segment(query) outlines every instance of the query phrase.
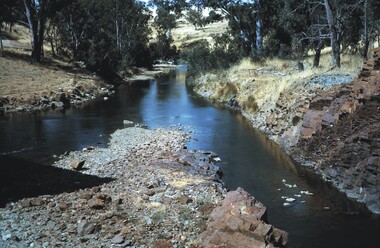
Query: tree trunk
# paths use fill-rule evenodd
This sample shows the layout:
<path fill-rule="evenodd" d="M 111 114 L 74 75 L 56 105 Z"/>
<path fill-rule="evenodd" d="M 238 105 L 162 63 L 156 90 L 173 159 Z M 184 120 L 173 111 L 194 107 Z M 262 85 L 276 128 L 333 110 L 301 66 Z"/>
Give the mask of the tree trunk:
<path fill-rule="evenodd" d="M 258 0 L 255 2 L 257 3 L 256 16 L 256 50 L 258 55 L 261 56 L 263 51 L 263 45 L 262 28 L 262 24 L 260 12 L 260 1 Z"/>
<path fill-rule="evenodd" d="M 31 62 L 40 62 L 43 54 L 43 45 L 44 35 L 45 21 L 44 12 L 45 4 L 45 0 L 40 0 L 38 10 L 33 6 L 30 0 L 23 0 L 24 5 L 25 9 L 25 14 L 28 21 L 29 29 L 31 38 L 32 48 L 31 58 Z"/>
<path fill-rule="evenodd" d="M 368 53 L 369 45 L 368 28 L 368 12 L 367 14 L 368 6 L 368 0 L 365 0 L 364 5 L 364 45 L 362 53 L 362 56 L 364 60 L 368 60 Z"/>
<path fill-rule="evenodd" d="M 338 37 L 338 30 L 337 30 L 335 17 L 332 10 L 330 5 L 329 0 L 324 0 L 324 4 L 326 11 L 326 15 L 330 31 L 331 38 L 332 58 L 332 62 L 333 66 L 341 67 L 340 66 L 340 43 Z"/>
<path fill-rule="evenodd" d="M 50 43 L 52 51 L 53 57 L 54 58 L 56 58 L 56 53 L 53 40 L 53 36 L 51 36 L 50 39 Z"/>
<path fill-rule="evenodd" d="M 314 47 L 315 55 L 314 54 L 313 64 L 313 68 L 318 68 L 320 63 L 321 49 L 322 51 L 323 45 L 322 41 L 320 41 L 319 44 Z"/>
<path fill-rule="evenodd" d="M 1 24 L 0 27 L 0 56 L 4 55 L 3 54 L 3 50 L 4 50 L 3 46 L 2 37 Z"/>

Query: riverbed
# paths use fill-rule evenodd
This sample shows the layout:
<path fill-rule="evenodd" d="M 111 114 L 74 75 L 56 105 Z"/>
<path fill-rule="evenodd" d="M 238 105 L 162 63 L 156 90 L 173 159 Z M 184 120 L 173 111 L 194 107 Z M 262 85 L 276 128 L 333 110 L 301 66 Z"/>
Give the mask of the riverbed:
<path fill-rule="evenodd" d="M 81 150 L 89 146 L 106 147 L 110 134 L 123 127 L 123 119 L 146 124 L 149 129 L 172 127 L 178 127 L 191 132 L 192 140 L 186 145 L 191 149 L 211 150 L 219 154 L 222 161 L 219 164 L 224 173 L 223 179 L 230 190 L 241 186 L 268 207 L 268 222 L 290 233 L 289 247 L 380 247 L 380 219 L 366 211 L 364 207 L 347 199 L 312 173 L 295 164 L 279 147 L 250 125 L 241 115 L 211 104 L 187 90 L 185 85 L 186 67 L 181 67 L 166 77 L 143 84 L 136 83 L 132 86 L 120 86 L 114 97 L 105 101 L 101 99 L 81 107 L 69 109 L 65 111 L 46 112 L 9 116 L 0 118 L 0 154 L 6 154 L 44 164 L 49 164 L 56 160 L 55 156 L 71 150 Z"/>

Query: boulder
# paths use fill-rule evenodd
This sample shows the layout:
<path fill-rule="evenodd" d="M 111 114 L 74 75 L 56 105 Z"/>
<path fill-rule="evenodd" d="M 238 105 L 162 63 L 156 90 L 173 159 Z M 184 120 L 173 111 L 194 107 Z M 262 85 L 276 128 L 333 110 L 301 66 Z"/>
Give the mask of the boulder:
<path fill-rule="evenodd" d="M 83 169 L 83 167 L 85 163 L 85 161 L 84 160 L 80 161 L 74 160 L 71 162 L 71 168 L 75 170 L 79 170 Z"/>
<path fill-rule="evenodd" d="M 260 202 L 256 200 L 240 187 L 236 191 L 232 191 L 228 193 L 221 206 L 214 209 L 210 216 L 206 230 L 201 234 L 198 241 L 201 247 L 285 247 L 288 239 L 288 235 L 286 232 L 276 228 L 271 225 L 266 223 L 266 207 Z"/>

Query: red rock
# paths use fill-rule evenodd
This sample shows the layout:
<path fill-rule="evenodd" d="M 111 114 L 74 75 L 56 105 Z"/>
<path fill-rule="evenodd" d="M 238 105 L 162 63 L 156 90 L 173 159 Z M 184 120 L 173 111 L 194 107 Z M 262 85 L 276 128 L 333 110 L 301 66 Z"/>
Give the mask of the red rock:
<path fill-rule="evenodd" d="M 322 128 L 322 124 L 321 126 L 323 115 L 324 117 L 325 113 L 324 111 L 316 110 L 309 110 L 305 113 L 302 126 L 306 128 L 309 128 L 313 130 L 313 132 L 320 131 Z"/>
<path fill-rule="evenodd" d="M 241 188 L 239 188 L 235 191 L 229 192 L 223 202 L 222 206 L 215 208 L 211 214 L 209 220 L 206 230 L 201 234 L 198 243 L 203 247 L 274 247 L 272 246 L 282 247 L 286 245 L 287 241 L 287 233 L 264 222 L 266 215 L 266 207 L 260 202 L 256 200 Z"/>
<path fill-rule="evenodd" d="M 351 113 L 355 111 L 356 110 L 356 106 L 353 101 L 345 101 L 341 106 L 340 111 L 343 113 Z"/>
<path fill-rule="evenodd" d="M 88 202 L 90 208 L 97 209 L 101 209 L 105 207 L 108 202 L 109 204 L 112 200 L 111 197 L 105 194 L 101 193 L 99 193 Z"/>

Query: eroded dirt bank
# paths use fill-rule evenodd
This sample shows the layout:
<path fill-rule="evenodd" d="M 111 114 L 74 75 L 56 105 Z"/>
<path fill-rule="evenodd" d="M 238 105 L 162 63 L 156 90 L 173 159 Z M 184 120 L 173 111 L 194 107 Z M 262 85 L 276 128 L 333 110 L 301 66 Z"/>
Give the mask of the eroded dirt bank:
<path fill-rule="evenodd" d="M 137 127 L 131 122 L 125 120 L 125 125 L 130 127 L 119 130 L 112 134 L 108 149 L 89 147 L 83 150 L 64 154 L 52 167 L 48 166 L 35 172 L 33 168 L 30 174 L 18 179 L 19 173 L 10 173 L 1 180 L 2 204 L 7 203 L 5 208 L 0 208 L 0 247 L 113 247 L 214 247 L 234 247 L 236 238 L 252 247 L 262 247 L 270 244 L 274 247 L 283 247 L 287 241 L 287 233 L 280 230 L 266 223 L 266 208 L 260 203 L 242 190 L 229 193 L 225 201 L 226 191 L 219 178 L 220 173 L 214 162 L 218 156 L 211 152 L 187 150 L 185 144 L 189 137 L 188 133 L 176 129 L 168 130 L 159 129 L 149 130 Z M 5 168 L 10 169 L 19 166 L 3 159 Z M 237 234 L 228 238 L 219 236 L 232 231 Z"/>
<path fill-rule="evenodd" d="M 246 118 L 252 122 L 253 126 L 263 131 L 271 139 L 278 143 L 286 152 L 303 165 L 312 168 L 325 180 L 330 182 L 349 197 L 365 204 L 372 213 L 380 214 L 380 166 L 379 133 L 380 103 L 379 99 L 380 87 L 380 48 L 374 50 L 374 59 L 364 65 L 359 75 L 335 73 L 331 71 L 315 76 L 306 77 L 299 80 L 292 80 L 292 74 L 302 77 L 302 72 L 298 72 L 291 67 L 285 70 L 270 68 L 249 69 L 244 75 L 213 76 L 207 75 L 189 83 L 195 92 L 213 101 L 220 102 L 228 107 L 240 110 Z"/>
<path fill-rule="evenodd" d="M 3 57 L 0 57 L 0 116 L 14 113 L 18 113 L 40 111 L 55 109 L 62 109 L 83 104 L 100 97 L 104 100 L 108 100 L 115 92 L 116 85 L 120 83 L 130 84 L 137 81 L 148 81 L 167 74 L 175 67 L 163 64 L 157 65 L 151 70 L 140 68 L 135 68 L 119 74 L 122 79 L 119 83 L 112 82 L 108 82 L 98 76 L 94 73 L 84 69 L 82 64 L 78 63 L 70 63 L 55 59 L 47 58 L 40 64 L 30 64 L 28 56 L 23 54 L 19 52 L 6 52 Z"/>

